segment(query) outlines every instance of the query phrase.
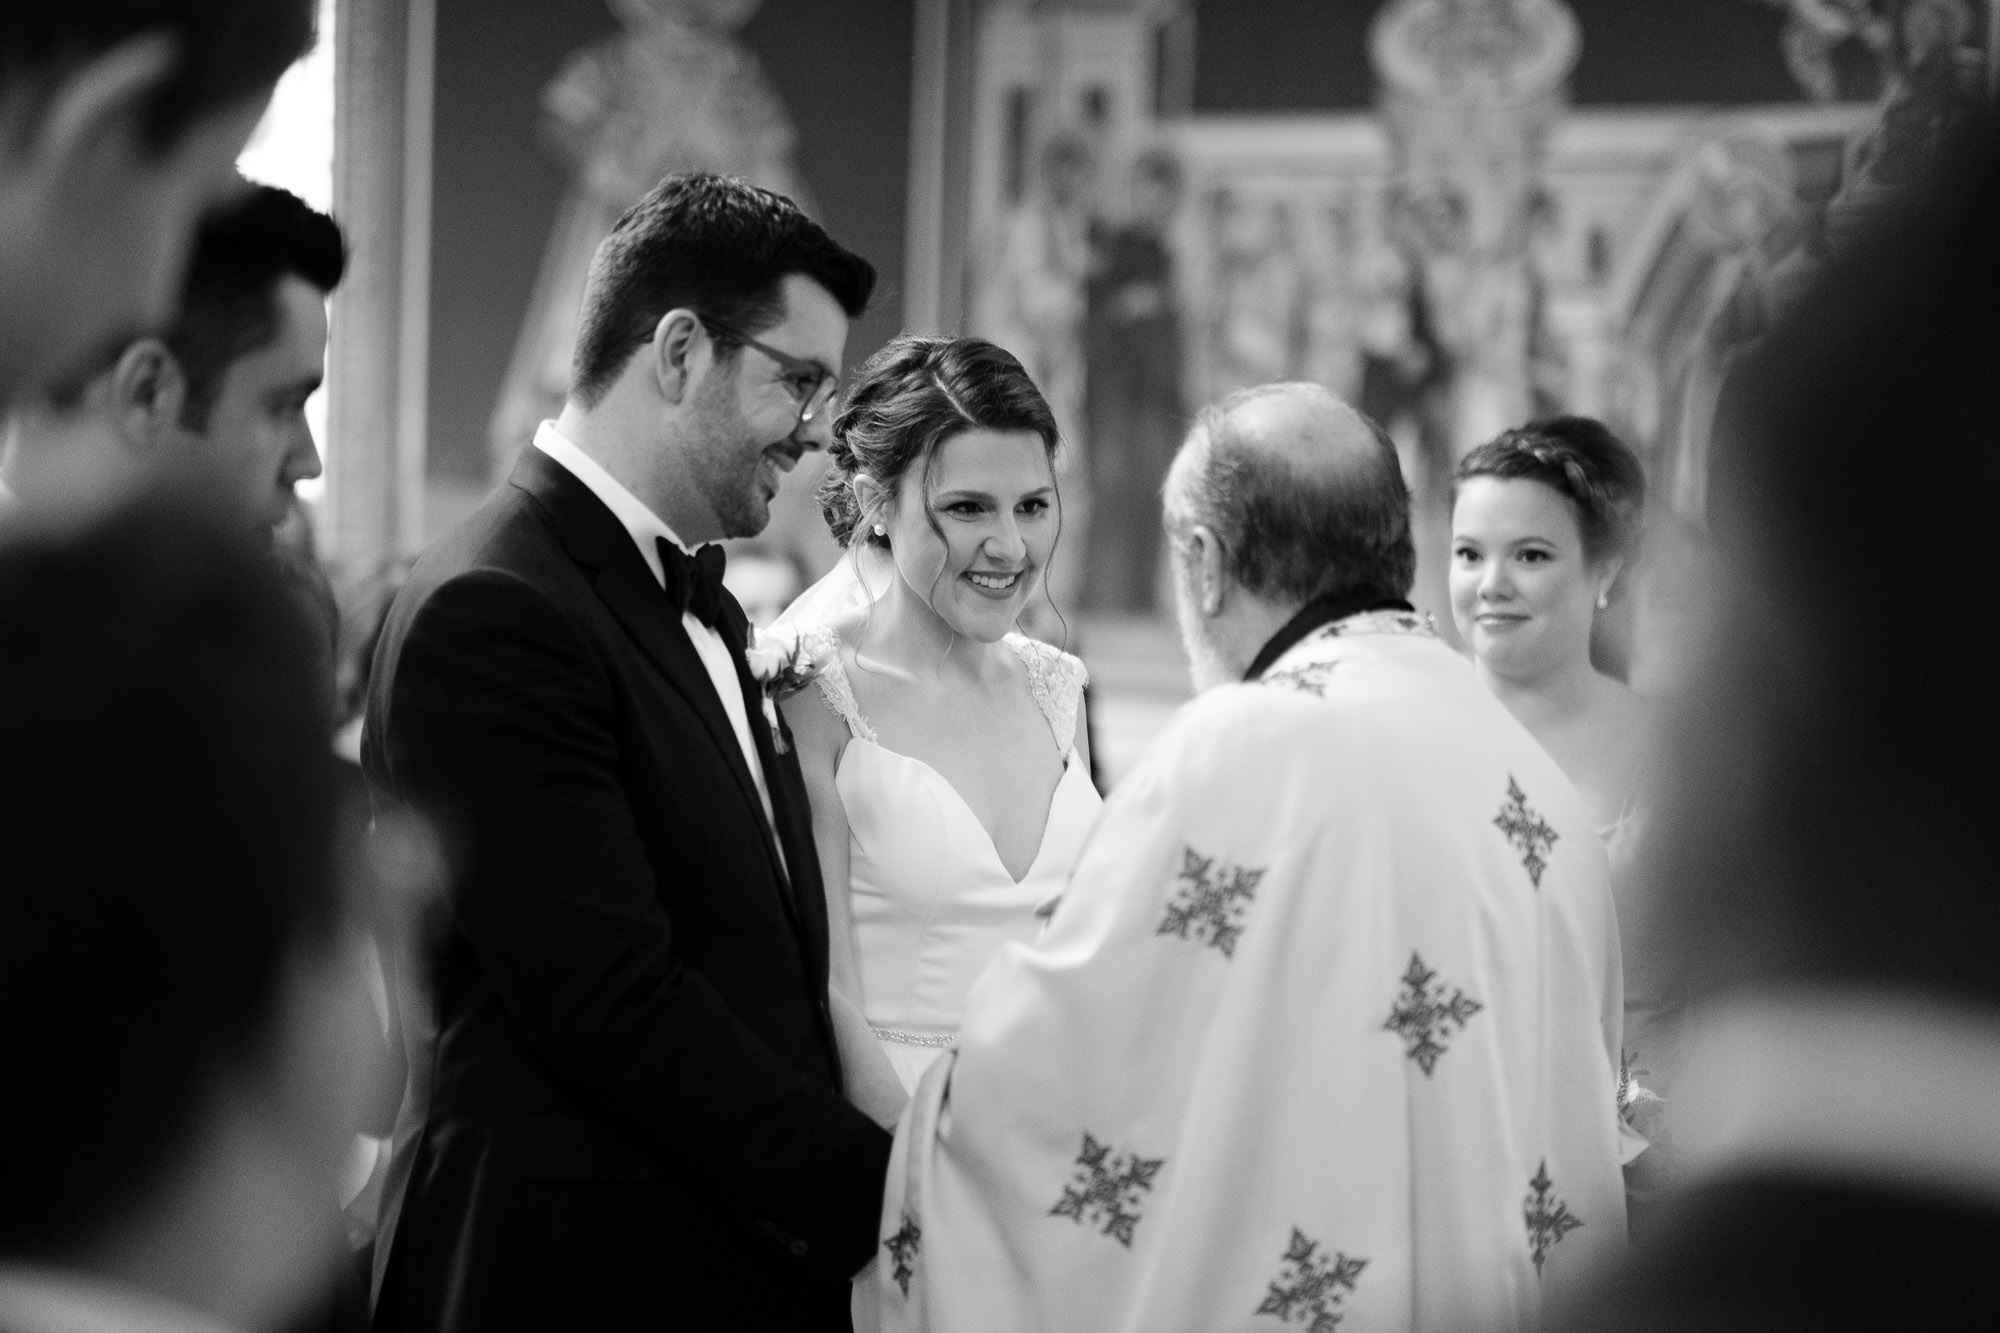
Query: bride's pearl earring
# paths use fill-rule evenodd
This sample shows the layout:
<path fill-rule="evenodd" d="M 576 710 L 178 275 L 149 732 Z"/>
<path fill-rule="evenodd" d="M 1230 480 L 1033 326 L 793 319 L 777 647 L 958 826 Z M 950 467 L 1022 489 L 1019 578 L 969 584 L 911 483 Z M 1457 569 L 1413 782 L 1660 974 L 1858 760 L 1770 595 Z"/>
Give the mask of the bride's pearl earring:
<path fill-rule="evenodd" d="M 873 526 L 873 532 L 875 536 L 882 537 L 886 536 L 886 530 L 884 524 L 878 523 Z"/>

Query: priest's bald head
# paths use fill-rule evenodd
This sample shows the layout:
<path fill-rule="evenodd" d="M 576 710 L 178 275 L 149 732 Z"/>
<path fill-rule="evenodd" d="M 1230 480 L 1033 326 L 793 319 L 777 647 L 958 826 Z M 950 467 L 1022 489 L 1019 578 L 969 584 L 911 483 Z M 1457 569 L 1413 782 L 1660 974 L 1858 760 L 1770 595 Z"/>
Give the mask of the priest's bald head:
<path fill-rule="evenodd" d="M 1164 522 L 1174 554 L 1177 612 L 1198 691 L 1243 678 L 1263 647 L 1306 607 L 1340 605 L 1342 615 L 1402 600 L 1412 584 L 1415 565 L 1409 498 L 1394 445 L 1376 424 L 1315 383 L 1278 383 L 1239 391 L 1200 412 L 1170 470 L 1164 493 Z"/>

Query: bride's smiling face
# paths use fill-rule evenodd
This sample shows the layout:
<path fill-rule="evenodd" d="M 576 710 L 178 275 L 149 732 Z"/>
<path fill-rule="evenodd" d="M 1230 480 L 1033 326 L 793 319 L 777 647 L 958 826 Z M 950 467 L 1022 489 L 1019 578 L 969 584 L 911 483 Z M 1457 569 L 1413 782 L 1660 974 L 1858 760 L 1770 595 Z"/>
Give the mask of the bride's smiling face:
<path fill-rule="evenodd" d="M 892 555 L 902 582 L 957 634 L 985 643 L 997 642 L 1012 629 L 1036 591 L 1056 543 L 1060 522 L 1053 471 L 1045 443 L 1036 432 L 973 429 L 951 436 L 937 446 L 928 469 L 919 462 L 900 478 L 884 516 Z"/>

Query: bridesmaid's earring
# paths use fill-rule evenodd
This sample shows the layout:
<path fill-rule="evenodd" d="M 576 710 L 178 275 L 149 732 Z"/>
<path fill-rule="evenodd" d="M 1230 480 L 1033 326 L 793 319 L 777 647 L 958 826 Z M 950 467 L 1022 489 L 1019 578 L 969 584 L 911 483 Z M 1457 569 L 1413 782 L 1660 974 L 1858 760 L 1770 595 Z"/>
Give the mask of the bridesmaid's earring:
<path fill-rule="evenodd" d="M 1608 590 L 1601 590 L 1596 601 L 1596 605 L 1599 610 L 1608 609 Z"/>

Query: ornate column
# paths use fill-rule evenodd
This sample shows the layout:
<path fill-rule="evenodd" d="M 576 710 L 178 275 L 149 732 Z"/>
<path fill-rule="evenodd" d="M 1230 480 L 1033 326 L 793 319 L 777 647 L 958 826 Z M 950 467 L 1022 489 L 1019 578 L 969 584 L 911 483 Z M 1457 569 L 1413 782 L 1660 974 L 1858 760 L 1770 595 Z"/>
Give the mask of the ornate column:
<path fill-rule="evenodd" d="M 329 368 L 329 450 L 323 544 L 335 559 L 363 564 L 415 553 L 423 542 L 431 190 L 431 126 L 436 0 L 339 0 L 336 13 L 334 211 L 349 241 L 350 267 L 333 297 Z"/>
<path fill-rule="evenodd" d="M 1372 60 L 1382 80 L 1381 101 L 1396 154 L 1395 174 L 1414 195 L 1446 189 L 1461 195 L 1468 207 L 1472 243 L 1483 248 L 1502 244 L 1519 232 L 1545 156 L 1547 134 L 1565 105 L 1565 83 L 1582 49 L 1576 18 L 1560 0 L 1395 0 L 1377 16 L 1371 39 Z"/>
<path fill-rule="evenodd" d="M 1564 85 L 1582 49 L 1578 22 L 1561 0 L 1393 0 L 1376 17 L 1371 39 L 1371 56 L 1381 80 L 1381 107 L 1392 145 L 1391 185 L 1403 208 L 1399 230 L 1422 280 L 1440 340 L 1451 361 L 1453 452 L 1529 414 L 1529 347 L 1536 336 L 1531 242 L 1539 214 L 1547 204 L 1541 185 L 1549 135 L 1566 102 Z"/>
<path fill-rule="evenodd" d="M 965 319 L 965 271 L 970 230 L 971 178 L 967 167 L 971 157 L 974 70 L 974 0 L 915 0 L 907 229 L 904 282 L 905 328 L 918 333 L 951 333 L 963 328 Z"/>

